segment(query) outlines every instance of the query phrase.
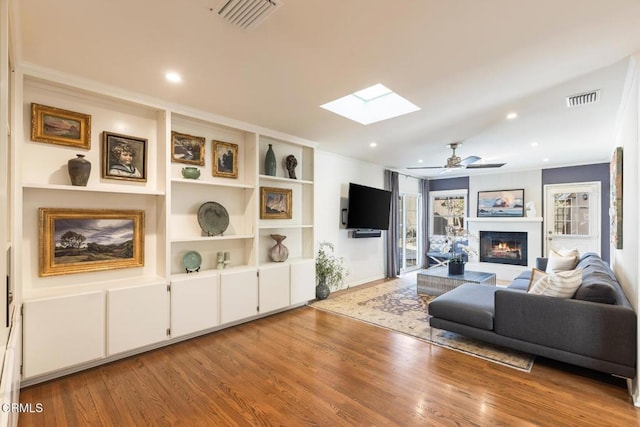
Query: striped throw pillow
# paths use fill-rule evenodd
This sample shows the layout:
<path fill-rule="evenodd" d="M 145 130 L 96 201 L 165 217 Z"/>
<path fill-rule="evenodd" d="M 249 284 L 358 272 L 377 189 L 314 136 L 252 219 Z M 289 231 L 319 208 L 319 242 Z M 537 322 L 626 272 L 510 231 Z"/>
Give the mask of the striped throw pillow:
<path fill-rule="evenodd" d="M 541 278 L 529 289 L 528 293 L 569 299 L 572 298 L 575 293 L 582 283 L 582 269 L 578 269 L 574 270 L 562 271 L 553 274 L 549 274 Z"/>

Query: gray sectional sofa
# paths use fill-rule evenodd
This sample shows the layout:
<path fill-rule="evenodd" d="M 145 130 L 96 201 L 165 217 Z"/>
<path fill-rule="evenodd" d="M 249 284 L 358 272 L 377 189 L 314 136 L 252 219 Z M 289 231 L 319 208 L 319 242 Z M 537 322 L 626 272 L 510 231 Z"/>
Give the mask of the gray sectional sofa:
<path fill-rule="evenodd" d="M 636 373 L 637 325 L 636 314 L 611 269 L 596 253 L 586 253 L 580 259 L 576 268 L 583 268 L 582 284 L 571 300 L 527 293 L 531 270 L 522 272 L 507 288 L 478 284 L 464 284 L 436 298 L 429 304 L 430 326 L 450 331 L 495 344 L 619 376 L 633 378 Z M 544 270 L 546 266 L 546 258 L 538 258 L 538 268 Z"/>

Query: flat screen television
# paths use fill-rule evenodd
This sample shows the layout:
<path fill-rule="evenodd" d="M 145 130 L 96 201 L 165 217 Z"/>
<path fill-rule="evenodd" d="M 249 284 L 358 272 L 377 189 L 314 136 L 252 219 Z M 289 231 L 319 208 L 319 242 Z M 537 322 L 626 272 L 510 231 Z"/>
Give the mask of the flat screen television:
<path fill-rule="evenodd" d="M 352 229 L 363 229 L 388 230 L 389 226 L 389 222 L 391 195 L 390 191 L 383 190 L 352 183 L 349 183 L 347 223 L 345 228 Z"/>

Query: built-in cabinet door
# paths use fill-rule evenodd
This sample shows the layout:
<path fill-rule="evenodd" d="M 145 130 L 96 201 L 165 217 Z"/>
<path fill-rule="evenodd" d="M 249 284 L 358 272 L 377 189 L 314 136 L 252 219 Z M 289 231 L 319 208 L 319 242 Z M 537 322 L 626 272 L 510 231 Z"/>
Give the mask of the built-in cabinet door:
<path fill-rule="evenodd" d="M 107 316 L 108 356 L 163 341 L 167 338 L 167 329 L 169 325 L 168 294 L 166 284 L 155 284 L 128 288 L 108 290 L 108 303 Z"/>
<path fill-rule="evenodd" d="M 102 358 L 105 356 L 105 293 L 100 291 L 83 294 L 35 300 L 24 302 L 23 322 L 24 334 L 23 342 L 24 350 L 24 377 L 28 378 Z"/>
<path fill-rule="evenodd" d="M 290 304 L 290 269 L 288 264 L 270 264 L 259 268 L 259 306 L 261 314 L 286 307 Z"/>
<path fill-rule="evenodd" d="M 290 304 L 293 305 L 307 302 L 315 298 L 315 259 L 296 261 L 291 264 L 290 281 L 291 281 L 290 300 Z"/>
<path fill-rule="evenodd" d="M 198 273 L 172 279 L 171 286 L 171 336 L 176 337 L 203 330 L 219 325 L 219 274 L 199 275 Z"/>
<path fill-rule="evenodd" d="M 227 323 L 257 315 L 258 310 L 258 282 L 257 271 L 253 269 L 224 272 L 220 274 L 221 297 L 221 323 Z"/>

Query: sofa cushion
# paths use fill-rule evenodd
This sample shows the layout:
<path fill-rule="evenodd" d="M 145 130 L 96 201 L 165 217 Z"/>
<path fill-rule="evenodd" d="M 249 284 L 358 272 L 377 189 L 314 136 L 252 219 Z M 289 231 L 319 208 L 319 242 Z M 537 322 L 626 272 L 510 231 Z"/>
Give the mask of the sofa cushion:
<path fill-rule="evenodd" d="M 494 294 L 497 288 L 496 286 L 470 283 L 465 283 L 450 291 L 439 296 L 429 303 L 428 309 L 430 315 L 442 319 L 486 330 L 493 330 L 494 306 Z"/>
<path fill-rule="evenodd" d="M 583 271 L 582 283 L 574 295 L 574 299 L 599 303 L 610 304 L 615 304 L 617 300 L 616 296 L 616 292 L 614 288 L 615 284 L 607 273 L 599 272 L 592 272 L 587 274 Z"/>
<path fill-rule="evenodd" d="M 547 272 L 537 269 L 538 268 L 533 268 L 530 275 L 530 279 L 527 287 L 527 291 L 529 291 L 535 283 L 539 281 L 543 277 L 547 276 Z"/>
<path fill-rule="evenodd" d="M 552 273 L 560 271 L 565 271 L 574 269 L 574 268 L 578 262 L 578 258 L 576 255 L 572 255 L 564 256 L 555 251 L 551 250 L 549 254 L 546 270 L 547 273 Z"/>
<path fill-rule="evenodd" d="M 572 298 L 576 291 L 580 286 L 582 282 L 582 269 L 577 270 L 561 271 L 556 273 L 546 275 L 535 282 L 528 292 L 531 294 L 551 296 L 561 298 Z"/>

